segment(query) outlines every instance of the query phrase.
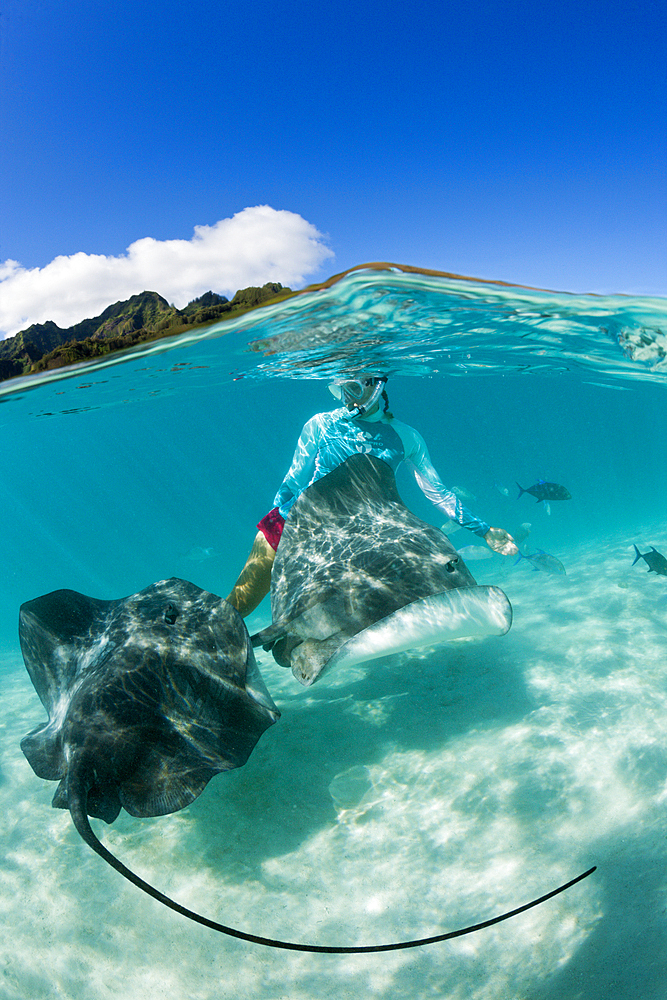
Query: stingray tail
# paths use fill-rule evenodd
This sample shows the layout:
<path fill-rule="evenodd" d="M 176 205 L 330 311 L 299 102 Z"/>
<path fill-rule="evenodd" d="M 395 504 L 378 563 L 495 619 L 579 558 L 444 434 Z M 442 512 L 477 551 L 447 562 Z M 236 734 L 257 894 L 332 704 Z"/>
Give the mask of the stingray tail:
<path fill-rule="evenodd" d="M 400 950 L 431 944 L 462 936 L 501 922 L 532 908 L 561 893 L 592 874 L 597 869 L 593 867 L 556 889 L 530 902 L 510 911 L 477 924 L 453 931 L 425 938 L 370 946 L 324 946 L 290 942 L 268 938 L 244 932 L 219 923 L 188 909 L 160 892 L 129 869 L 105 848 L 91 828 L 86 810 L 87 790 L 76 792 L 70 782 L 69 807 L 74 825 L 85 842 L 104 860 L 121 875 L 152 898 L 185 917 L 213 930 L 241 940 L 278 949 L 302 952 L 332 954 L 348 954 L 371 953 Z"/>

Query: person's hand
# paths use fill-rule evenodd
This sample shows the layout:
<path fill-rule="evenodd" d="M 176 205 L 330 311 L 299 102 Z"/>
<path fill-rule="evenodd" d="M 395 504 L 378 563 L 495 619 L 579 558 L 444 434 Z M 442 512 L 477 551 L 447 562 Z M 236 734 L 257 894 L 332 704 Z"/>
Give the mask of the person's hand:
<path fill-rule="evenodd" d="M 518 554 L 518 548 L 510 534 L 503 529 L 491 527 L 484 537 L 487 544 L 491 549 L 503 555 L 514 555 Z"/>

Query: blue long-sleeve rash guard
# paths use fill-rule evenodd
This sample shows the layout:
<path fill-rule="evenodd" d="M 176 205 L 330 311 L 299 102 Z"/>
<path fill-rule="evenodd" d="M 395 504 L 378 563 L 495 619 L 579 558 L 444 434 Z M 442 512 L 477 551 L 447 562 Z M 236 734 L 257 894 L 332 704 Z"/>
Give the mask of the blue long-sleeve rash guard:
<path fill-rule="evenodd" d="M 457 496 L 442 484 L 431 462 L 425 442 L 419 433 L 411 427 L 378 411 L 362 419 L 352 418 L 346 407 L 314 415 L 304 426 L 298 441 L 291 466 L 276 495 L 274 504 L 287 519 L 291 507 L 301 493 L 311 484 L 331 472 L 349 457 L 359 453 L 372 455 L 386 462 L 395 473 L 402 460 L 407 463 L 424 495 L 449 518 L 482 538 L 489 530 L 490 526 L 477 518 L 463 506 Z"/>

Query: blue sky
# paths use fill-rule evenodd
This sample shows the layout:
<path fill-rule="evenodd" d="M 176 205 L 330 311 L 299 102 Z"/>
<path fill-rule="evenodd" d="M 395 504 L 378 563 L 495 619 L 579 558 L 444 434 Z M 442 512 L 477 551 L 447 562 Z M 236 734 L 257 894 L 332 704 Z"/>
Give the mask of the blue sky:
<path fill-rule="evenodd" d="M 663 2 L 564 2 L 548 5 L 508 0 L 466 2 L 292 3 L 122 0 L 8 0 L 1 15 L 0 261 L 14 261 L 0 273 L 7 303 L 5 334 L 21 319 L 54 314 L 68 296 L 65 261 L 49 282 L 39 273 L 58 257 L 124 258 L 135 242 L 150 240 L 154 258 L 164 241 L 192 242 L 195 227 L 212 227 L 258 205 L 271 206 L 264 221 L 277 241 L 286 238 L 285 271 L 295 287 L 366 261 L 385 260 L 563 290 L 667 294 L 667 10 Z M 77 289 L 88 280 L 106 304 L 119 296 L 99 268 L 89 280 L 74 268 Z M 162 293 L 170 299 L 173 275 L 166 263 Z M 255 245 L 248 234 L 239 255 L 252 256 Z M 301 235 L 284 236 L 281 226 L 297 226 L 303 222 Z M 159 265 L 137 274 L 159 282 Z M 73 294 L 73 312 L 90 305 Z M 13 300 L 23 275 L 22 305 Z M 199 239 L 197 262 L 207 247 Z"/>

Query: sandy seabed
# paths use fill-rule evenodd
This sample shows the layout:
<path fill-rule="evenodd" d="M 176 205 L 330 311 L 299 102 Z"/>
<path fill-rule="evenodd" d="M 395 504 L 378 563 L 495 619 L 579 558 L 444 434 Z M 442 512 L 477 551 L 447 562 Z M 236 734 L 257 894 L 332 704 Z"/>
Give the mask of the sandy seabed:
<path fill-rule="evenodd" d="M 147 880 L 191 909 L 254 934 L 319 944 L 373 944 L 446 932 L 520 906 L 597 864 L 596 873 L 554 899 L 504 923 L 452 941 L 398 953 L 344 957 L 281 952 L 224 937 L 179 917 L 129 885 L 81 842 L 66 812 L 50 808 L 55 784 L 37 779 L 19 750 L 19 740 L 45 717 L 16 650 L 4 655 L 0 789 L 1 887 L 0 998 L 91 1000 L 175 998 L 285 1000 L 410 997 L 461 1000 L 664 1000 L 667 965 L 667 580 L 632 564 L 634 538 L 621 537 L 560 554 L 568 576 L 553 576 L 494 558 L 474 570 L 479 582 L 502 585 L 512 602 L 516 618 L 508 636 L 399 655 L 333 674 L 306 691 L 263 652 L 259 664 L 283 718 L 263 736 L 245 768 L 215 778 L 194 805 L 175 815 L 144 821 L 122 814 L 113 826 L 94 824 L 109 849 Z M 645 543 L 667 552 L 667 536 L 652 526 L 644 531 Z M 251 632 L 266 622 L 265 610 L 248 623 Z"/>

